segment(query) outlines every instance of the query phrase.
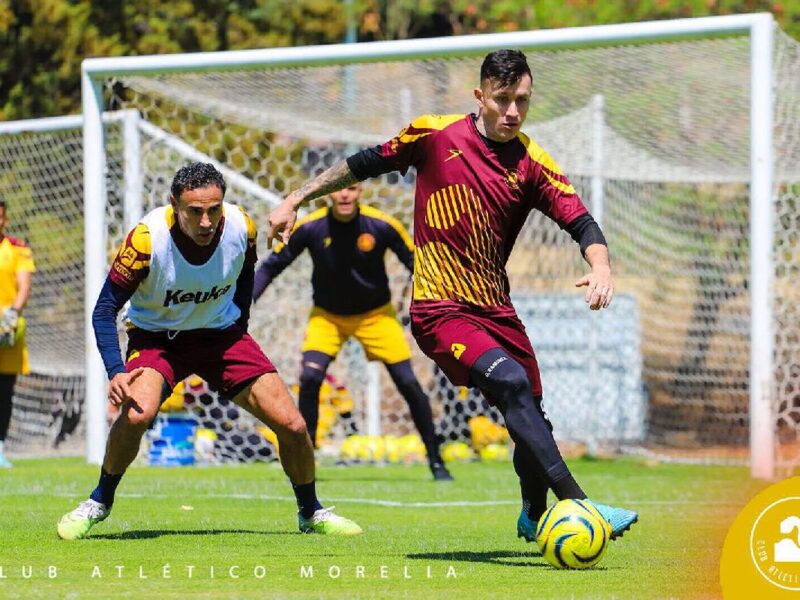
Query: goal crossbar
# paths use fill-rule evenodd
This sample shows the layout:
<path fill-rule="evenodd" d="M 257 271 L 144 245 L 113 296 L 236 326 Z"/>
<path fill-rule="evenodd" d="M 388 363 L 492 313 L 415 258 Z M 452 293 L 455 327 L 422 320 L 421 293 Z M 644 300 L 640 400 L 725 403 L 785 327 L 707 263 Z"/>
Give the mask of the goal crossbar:
<path fill-rule="evenodd" d="M 177 72 L 194 72 L 273 67 L 303 67 L 335 64 L 418 59 L 434 56 L 445 57 L 474 55 L 505 47 L 546 49 L 573 48 L 620 43 L 628 44 L 647 41 L 687 39 L 698 36 L 709 37 L 748 33 L 759 23 L 773 24 L 772 14 L 767 13 L 752 14 L 605 25 L 450 37 L 384 41 L 354 44 L 325 45 L 182 54 L 168 54 L 128 57 L 91 58 L 82 62 L 83 73 L 95 79 L 115 75 L 138 75 Z"/>

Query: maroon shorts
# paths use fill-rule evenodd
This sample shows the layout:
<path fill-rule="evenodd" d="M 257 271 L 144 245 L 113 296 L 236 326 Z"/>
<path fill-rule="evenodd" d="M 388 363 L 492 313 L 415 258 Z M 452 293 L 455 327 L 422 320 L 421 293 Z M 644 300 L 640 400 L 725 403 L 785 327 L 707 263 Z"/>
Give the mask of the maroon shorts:
<path fill-rule="evenodd" d="M 473 386 L 470 376 L 470 369 L 478 358 L 489 349 L 502 348 L 525 369 L 531 384 L 533 395 L 539 397 L 542 393 L 541 380 L 537 361 L 524 327 L 512 307 L 505 307 L 500 311 L 485 311 L 456 304 L 439 305 L 427 307 L 422 302 L 411 307 L 411 330 L 421 350 L 438 365 L 455 386 Z"/>
<path fill-rule="evenodd" d="M 229 397 L 233 397 L 263 374 L 277 371 L 256 342 L 238 324 L 224 329 L 201 329 L 178 332 L 171 340 L 166 332 L 151 332 L 136 328 L 129 330 L 126 369 L 129 372 L 138 367 L 149 367 L 159 372 L 171 388 L 190 375 L 195 374 L 207 381 L 211 388 Z"/>

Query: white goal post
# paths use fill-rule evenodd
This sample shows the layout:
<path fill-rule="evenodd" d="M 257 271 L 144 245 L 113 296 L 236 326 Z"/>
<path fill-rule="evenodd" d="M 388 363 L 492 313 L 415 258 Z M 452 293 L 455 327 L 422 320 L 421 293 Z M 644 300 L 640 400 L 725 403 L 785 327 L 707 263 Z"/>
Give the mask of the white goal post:
<path fill-rule="evenodd" d="M 776 196 L 775 163 L 775 95 L 774 54 L 776 26 L 770 13 L 575 28 L 430 39 L 192 54 L 86 59 L 82 65 L 85 219 L 86 292 L 86 351 L 87 458 L 90 463 L 101 463 L 106 440 L 106 377 L 91 329 L 92 298 L 96 298 L 107 273 L 106 212 L 106 160 L 102 116 L 105 110 L 106 80 L 179 74 L 200 74 L 240 71 L 298 70 L 335 65 L 355 65 L 401 61 L 445 60 L 478 56 L 499 48 L 520 48 L 528 52 L 584 49 L 725 38 L 732 35 L 749 37 L 749 178 L 749 295 L 749 405 L 750 467 L 753 477 L 768 478 L 775 476 L 776 416 L 774 281 L 774 204 Z M 391 125 L 383 133 L 387 139 L 397 131 Z M 356 131 L 351 139 L 366 144 L 370 137 L 359 138 Z M 434 104 L 427 112 L 440 112 Z M 570 161 L 555 155 L 563 164 Z M 604 210 L 604 223 L 610 218 Z M 398 106 L 403 94 L 398 93 Z"/>

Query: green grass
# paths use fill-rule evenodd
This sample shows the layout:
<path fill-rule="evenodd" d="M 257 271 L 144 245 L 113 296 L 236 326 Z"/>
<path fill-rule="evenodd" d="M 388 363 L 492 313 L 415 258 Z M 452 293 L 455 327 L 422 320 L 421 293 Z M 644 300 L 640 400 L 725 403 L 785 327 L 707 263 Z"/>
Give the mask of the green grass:
<path fill-rule="evenodd" d="M 718 562 L 725 533 L 739 510 L 763 485 L 751 481 L 745 468 L 654 465 L 635 459 L 569 461 L 571 468 L 591 498 L 639 510 L 641 522 L 612 545 L 603 561 L 589 572 L 561 571 L 549 567 L 534 546 L 516 538 L 515 523 L 519 508 L 516 478 L 510 463 L 453 464 L 454 484 L 435 484 L 424 467 L 320 467 L 317 489 L 322 501 L 363 525 L 365 535 L 348 539 L 304 535 L 297 533 L 294 498 L 282 472 L 276 465 L 131 469 L 121 484 L 112 515 L 85 540 L 67 543 L 56 538 L 55 526 L 60 516 L 86 497 L 96 483 L 97 470 L 75 459 L 17 461 L 15 469 L 0 472 L 0 568 L 0 597 L 142 598 L 248 598 L 265 597 L 296 598 L 719 598 Z M 301 577 L 301 568 L 312 566 L 314 577 Z M 58 577 L 49 578 L 47 568 L 55 565 Z M 30 579 L 23 578 L 23 569 L 33 568 Z M 95 566 L 103 577 L 91 577 Z"/>

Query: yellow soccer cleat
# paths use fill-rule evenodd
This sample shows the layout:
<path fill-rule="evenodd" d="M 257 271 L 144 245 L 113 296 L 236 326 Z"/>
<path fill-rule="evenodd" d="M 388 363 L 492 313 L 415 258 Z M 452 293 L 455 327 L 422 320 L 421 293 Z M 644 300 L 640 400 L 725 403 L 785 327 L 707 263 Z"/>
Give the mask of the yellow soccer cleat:
<path fill-rule="evenodd" d="M 64 515 L 59 522 L 57 527 L 57 531 L 60 538 L 66 540 L 74 540 L 86 537 L 91 528 L 96 524 L 107 518 L 110 513 L 110 509 L 103 504 L 90 499 L 88 499 L 79 505 L 76 509 Z"/>
<path fill-rule="evenodd" d="M 362 534 L 362 529 L 353 521 L 335 514 L 332 510 L 336 507 L 332 507 L 318 509 L 311 518 L 307 519 L 298 514 L 298 523 L 300 531 L 304 533 L 314 533 L 326 535 L 335 535 L 350 536 Z"/>

